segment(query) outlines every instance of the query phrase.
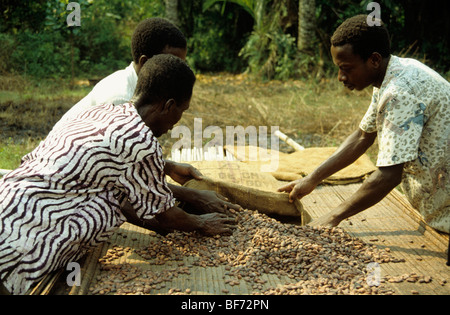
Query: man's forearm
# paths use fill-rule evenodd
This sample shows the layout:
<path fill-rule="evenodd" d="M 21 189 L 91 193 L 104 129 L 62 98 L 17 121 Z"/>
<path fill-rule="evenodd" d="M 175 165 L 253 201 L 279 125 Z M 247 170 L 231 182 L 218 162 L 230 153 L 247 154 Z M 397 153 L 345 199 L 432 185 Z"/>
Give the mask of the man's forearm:
<path fill-rule="evenodd" d="M 186 202 L 191 203 L 195 201 L 196 191 L 195 189 L 190 188 L 182 186 L 175 185 L 169 183 L 168 185 L 173 194 L 173 195 L 177 200 Z"/>
<path fill-rule="evenodd" d="M 356 161 L 360 157 L 366 152 L 369 147 L 373 144 L 376 137 L 376 133 L 366 133 L 359 129 L 347 138 L 332 156 L 331 156 L 311 173 L 309 177 L 314 179 L 318 182 L 320 182 Z"/>
<path fill-rule="evenodd" d="M 201 216 L 195 215 L 190 214 L 177 207 L 174 207 L 160 214 L 156 215 L 156 219 L 159 223 L 161 227 L 171 230 L 177 230 L 186 232 L 197 231 L 201 231 L 204 227 L 205 221 L 201 219 Z"/>
<path fill-rule="evenodd" d="M 149 220 L 145 219 L 141 219 L 137 216 L 135 211 L 133 207 L 131 205 L 128 200 L 122 205 L 121 211 L 122 209 L 122 214 L 127 218 L 127 222 L 140 227 L 154 231 L 162 235 L 164 235 L 170 232 L 170 230 L 167 230 L 161 226 L 159 222 L 154 218 Z"/>
<path fill-rule="evenodd" d="M 336 218 L 334 219 L 339 222 L 345 219 L 365 210 L 381 201 L 391 191 L 400 184 L 402 178 L 403 164 L 393 166 L 380 168 L 371 175 L 352 196 L 343 202 L 339 207 L 332 211 L 332 215 Z"/>
<path fill-rule="evenodd" d="M 164 159 L 164 171 L 166 174 L 170 173 L 170 172 L 173 167 L 174 163 L 173 161 Z"/>

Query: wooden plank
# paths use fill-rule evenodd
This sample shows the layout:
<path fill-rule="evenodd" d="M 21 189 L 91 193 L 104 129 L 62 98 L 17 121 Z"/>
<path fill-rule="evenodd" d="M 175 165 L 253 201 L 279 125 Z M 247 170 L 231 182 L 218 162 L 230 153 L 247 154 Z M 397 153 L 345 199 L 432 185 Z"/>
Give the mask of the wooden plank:
<path fill-rule="evenodd" d="M 47 275 L 39 282 L 27 292 L 27 295 L 49 295 L 57 282 L 59 278 L 62 274 L 64 270 L 57 270 Z"/>

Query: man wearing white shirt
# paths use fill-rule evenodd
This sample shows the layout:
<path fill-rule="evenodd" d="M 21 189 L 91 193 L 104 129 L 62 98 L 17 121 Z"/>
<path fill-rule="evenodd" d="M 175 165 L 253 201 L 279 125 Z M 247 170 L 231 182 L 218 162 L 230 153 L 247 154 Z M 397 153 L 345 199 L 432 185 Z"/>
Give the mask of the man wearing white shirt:
<path fill-rule="evenodd" d="M 174 24 L 164 18 L 149 18 L 138 24 L 132 36 L 131 49 L 133 60 L 127 68 L 115 72 L 100 81 L 89 94 L 71 108 L 56 125 L 63 124 L 65 120 L 96 105 L 107 103 L 118 105 L 129 101 L 134 94 L 140 70 L 147 60 L 158 54 L 171 54 L 185 60 L 187 53 L 187 44 L 185 36 Z M 239 206 L 228 202 L 225 198 L 211 191 L 190 189 L 185 187 L 169 184 L 169 186 L 177 200 L 193 205 L 197 209 L 207 213 L 220 212 L 225 208 L 239 209 Z M 192 178 L 201 179 L 201 173 L 190 165 L 166 160 L 165 173 L 178 183 L 183 184 Z"/>
<path fill-rule="evenodd" d="M 129 101 L 133 96 L 137 83 L 139 71 L 148 59 L 157 54 L 171 54 L 185 60 L 187 53 L 187 43 L 185 37 L 177 27 L 167 20 L 160 18 L 151 18 L 143 21 L 137 26 L 133 34 L 131 46 L 131 51 L 133 56 L 133 60 L 127 68 L 115 72 L 101 80 L 93 89 L 91 92 L 76 104 L 62 117 L 64 119 L 88 108 L 103 103 L 111 103 L 115 105 L 122 104 Z"/>

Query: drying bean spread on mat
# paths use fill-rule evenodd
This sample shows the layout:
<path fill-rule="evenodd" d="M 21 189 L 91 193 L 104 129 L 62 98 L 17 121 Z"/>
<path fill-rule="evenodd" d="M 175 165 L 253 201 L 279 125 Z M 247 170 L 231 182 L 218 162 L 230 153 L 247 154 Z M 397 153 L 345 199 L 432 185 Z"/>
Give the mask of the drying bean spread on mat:
<path fill-rule="evenodd" d="M 250 294 L 394 294 L 392 290 L 384 287 L 384 279 L 376 285 L 370 285 L 369 277 L 373 276 L 367 267 L 369 263 L 398 262 L 387 250 L 382 250 L 351 236 L 340 228 L 330 228 L 303 226 L 282 223 L 264 214 L 249 210 L 237 211 L 230 210 L 237 220 L 237 227 L 232 234 L 227 236 L 205 237 L 196 233 L 176 232 L 163 236 L 154 234 L 156 240 L 144 248 L 134 249 L 114 246 L 99 260 L 101 271 L 89 290 L 89 294 L 156 294 L 154 290 L 167 289 L 162 294 L 192 294 L 194 290 L 186 283 L 186 288 L 175 287 L 170 283 L 178 277 L 193 274 L 193 268 L 221 267 L 223 271 L 221 291 L 215 293 L 222 294 L 237 291 L 235 286 L 246 285 Z M 135 254 L 151 265 L 164 265 L 163 268 L 142 269 L 137 265 L 126 263 L 117 263 L 117 258 L 131 253 Z M 275 288 L 270 282 L 269 278 L 275 276 L 282 279 Z M 187 257 L 190 257 L 189 263 L 185 263 Z"/>

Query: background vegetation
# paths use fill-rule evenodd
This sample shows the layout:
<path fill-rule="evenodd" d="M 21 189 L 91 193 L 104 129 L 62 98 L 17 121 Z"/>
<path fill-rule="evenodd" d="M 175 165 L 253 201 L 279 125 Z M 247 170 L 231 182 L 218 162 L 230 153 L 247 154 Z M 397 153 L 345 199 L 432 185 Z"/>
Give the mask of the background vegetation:
<path fill-rule="evenodd" d="M 0 168 L 11 169 L 18 165 L 22 156 L 32 150 L 66 111 L 93 88 L 86 79 L 99 79 L 131 63 L 130 39 L 135 26 L 143 19 L 156 16 L 169 18 L 180 27 L 188 39 L 188 61 L 198 74 L 198 78 L 190 111 L 184 115 L 180 123 L 192 129 L 194 117 L 202 117 L 204 126 L 216 125 L 224 130 L 226 126 L 280 126 L 281 130 L 305 146 L 325 146 L 338 145 L 358 124 L 370 100 L 370 91 L 352 92 L 345 91 L 335 78 L 336 73 L 329 54 L 329 40 L 336 27 L 348 17 L 367 12 L 366 7 L 369 1 L 325 0 L 77 0 L 81 7 L 81 27 L 67 27 L 67 0 L 1 0 L 0 5 Z M 434 68 L 448 79 L 450 75 L 450 21 L 447 17 L 450 2 L 446 0 L 380 0 L 382 18 L 390 29 L 394 53 L 417 58 Z M 164 149 L 169 147 L 176 140 L 167 135 L 160 139 Z M 368 154 L 375 157 L 376 146 Z"/>
<path fill-rule="evenodd" d="M 340 0 L 205 0 L 78 0 L 81 7 L 81 27 L 67 27 L 66 18 L 70 11 L 65 10 L 69 0 L 3 0 L 0 4 L 0 72 L 22 74 L 40 78 L 78 77 L 83 76 L 101 77 L 125 66 L 130 62 L 130 36 L 136 24 L 142 19 L 154 16 L 167 16 L 176 22 L 189 39 L 189 62 L 199 72 L 214 72 L 223 71 L 237 73 L 247 70 L 258 77 L 269 79 L 307 78 L 313 75 L 321 77 L 333 71 L 329 53 L 329 40 L 336 27 L 345 19 L 356 14 L 372 12 L 366 10 L 369 0 L 358 1 Z M 382 18 L 388 26 L 392 36 L 393 49 L 395 53 L 412 55 L 423 60 L 443 74 L 450 72 L 450 20 L 445 16 L 450 10 L 450 3 L 445 0 L 380 0 Z M 306 48 L 300 41 L 305 35 L 298 28 L 306 30 Z M 306 20 L 310 25 L 298 24 Z"/>

